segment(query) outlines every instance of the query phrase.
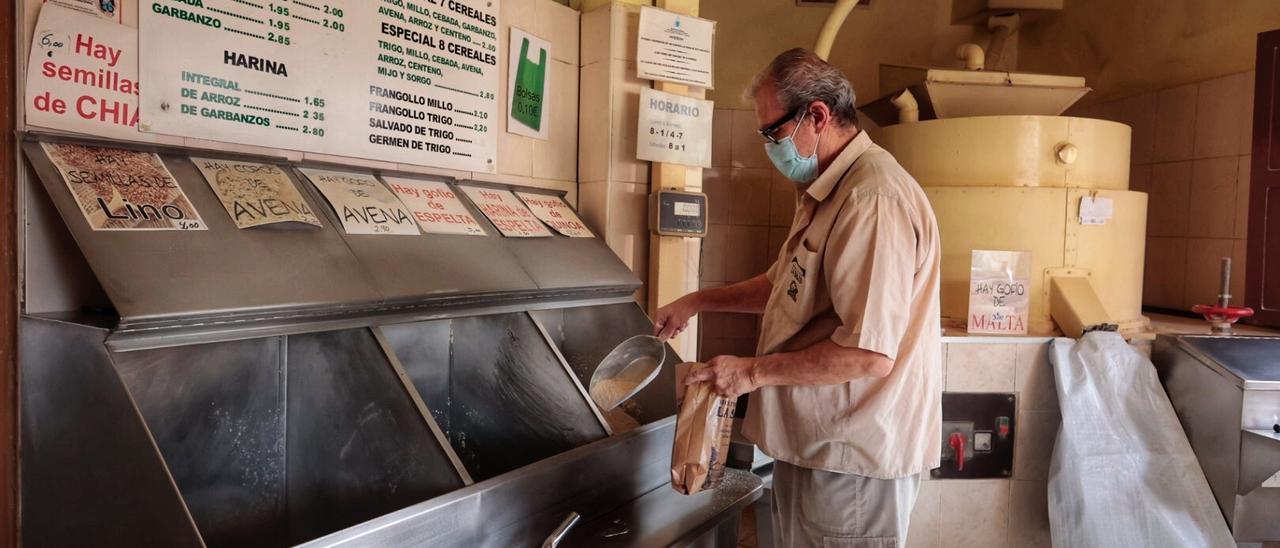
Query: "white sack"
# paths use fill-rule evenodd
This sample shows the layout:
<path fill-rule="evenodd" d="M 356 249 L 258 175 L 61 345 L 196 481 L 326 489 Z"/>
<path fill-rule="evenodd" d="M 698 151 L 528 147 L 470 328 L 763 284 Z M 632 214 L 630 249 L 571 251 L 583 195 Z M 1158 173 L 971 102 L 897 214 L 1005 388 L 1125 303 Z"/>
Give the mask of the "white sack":
<path fill-rule="evenodd" d="M 1151 362 L 1131 348 L 1118 333 L 1092 332 L 1078 340 L 1061 338 L 1054 341 L 1051 353 L 1062 417 L 1049 472 L 1048 500 L 1053 546 L 1058 548 L 1151 547 L 1212 547 L 1235 548 L 1235 543 Z"/>

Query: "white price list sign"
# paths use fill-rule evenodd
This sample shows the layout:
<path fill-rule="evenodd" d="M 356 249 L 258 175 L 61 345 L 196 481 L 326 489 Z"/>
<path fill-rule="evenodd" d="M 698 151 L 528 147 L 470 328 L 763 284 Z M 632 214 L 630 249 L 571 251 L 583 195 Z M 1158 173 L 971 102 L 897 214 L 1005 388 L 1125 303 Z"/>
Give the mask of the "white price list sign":
<path fill-rule="evenodd" d="M 403 0 L 367 2 L 348 0 L 306 1 L 156 0 L 140 11 L 142 81 L 152 82 L 141 90 L 142 127 L 144 131 L 254 145 L 491 173 L 496 168 L 498 64 L 498 0 Z"/>
<path fill-rule="evenodd" d="M 670 163 L 699 167 L 711 167 L 711 142 L 713 102 L 676 95 L 646 88 L 641 90 L 637 142 L 637 158 L 643 160 Z"/>

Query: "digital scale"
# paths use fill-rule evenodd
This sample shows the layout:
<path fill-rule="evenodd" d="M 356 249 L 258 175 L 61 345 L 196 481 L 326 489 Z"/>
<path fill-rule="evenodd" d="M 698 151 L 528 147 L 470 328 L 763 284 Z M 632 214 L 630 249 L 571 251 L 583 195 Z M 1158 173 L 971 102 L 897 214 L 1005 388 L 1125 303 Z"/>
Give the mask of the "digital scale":
<path fill-rule="evenodd" d="M 661 236 L 704 237 L 707 232 L 707 197 L 704 193 L 663 189 L 651 194 L 650 204 L 650 229 Z"/>

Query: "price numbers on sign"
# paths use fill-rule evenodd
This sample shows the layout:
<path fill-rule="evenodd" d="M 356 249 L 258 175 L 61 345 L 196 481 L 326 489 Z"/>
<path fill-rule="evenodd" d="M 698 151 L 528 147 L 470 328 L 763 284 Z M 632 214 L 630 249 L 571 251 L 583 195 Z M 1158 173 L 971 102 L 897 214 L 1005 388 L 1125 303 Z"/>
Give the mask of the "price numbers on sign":
<path fill-rule="evenodd" d="M 647 89 L 642 89 L 637 139 L 637 157 L 642 160 L 672 163 L 684 165 L 710 167 L 710 142 L 713 105 L 708 101 Z"/>
<path fill-rule="evenodd" d="M 684 132 L 675 130 L 661 129 L 650 127 L 649 129 L 650 135 L 665 137 L 669 137 L 675 139 L 684 139 Z"/>

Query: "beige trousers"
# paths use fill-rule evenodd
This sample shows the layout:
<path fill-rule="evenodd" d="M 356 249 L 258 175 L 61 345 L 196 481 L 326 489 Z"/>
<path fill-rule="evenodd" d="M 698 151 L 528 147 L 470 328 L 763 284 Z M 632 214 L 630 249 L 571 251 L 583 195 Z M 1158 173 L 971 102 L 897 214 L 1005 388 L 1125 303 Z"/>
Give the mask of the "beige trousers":
<path fill-rule="evenodd" d="M 918 493 L 921 479 L 919 475 L 899 479 L 887 480 L 804 468 L 775 460 L 773 475 L 772 515 L 775 548 L 897 548 L 905 546 L 910 515 Z"/>

